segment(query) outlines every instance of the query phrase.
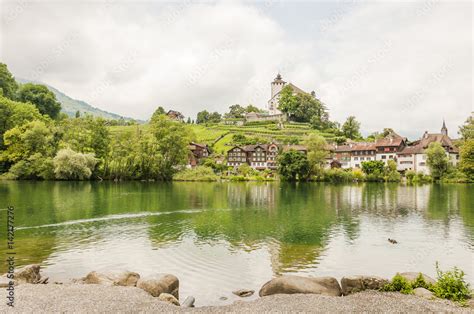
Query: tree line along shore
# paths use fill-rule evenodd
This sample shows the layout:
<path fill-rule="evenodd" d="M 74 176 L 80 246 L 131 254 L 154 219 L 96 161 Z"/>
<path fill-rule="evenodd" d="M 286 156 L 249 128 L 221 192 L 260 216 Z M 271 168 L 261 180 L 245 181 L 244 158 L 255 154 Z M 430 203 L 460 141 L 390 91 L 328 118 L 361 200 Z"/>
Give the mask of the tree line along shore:
<path fill-rule="evenodd" d="M 454 142 L 460 152 L 460 160 L 456 166 L 450 166 L 442 148 L 435 143 L 427 151 L 427 163 L 431 170 L 431 175 L 408 171 L 400 173 L 392 162 L 382 163 L 372 160 L 361 163 L 360 169 L 327 168 L 326 163 L 330 145 L 341 145 L 349 141 L 356 143 L 361 141 L 372 142 L 384 136 L 390 129 L 363 138 L 360 133 L 360 126 L 355 117 L 349 117 L 343 125 L 330 120 L 325 105 L 316 98 L 305 95 L 294 95 L 284 87 L 281 92 L 279 108 L 288 116 L 288 121 L 256 121 L 238 125 L 232 122 L 261 110 L 254 106 L 232 105 L 226 114 L 199 112 L 195 121 L 189 118 L 186 122 L 179 113 L 171 110 L 167 112 L 159 106 L 147 124 L 138 124 L 132 121 L 109 120 L 77 112 L 73 118 L 61 113 L 61 105 L 47 87 L 34 83 L 18 84 L 4 63 L 0 65 L 0 178 L 24 180 L 91 180 L 216 181 L 220 180 L 239 181 L 255 180 L 259 181 L 274 180 L 304 181 L 353 182 L 371 181 L 382 182 L 397 182 L 402 180 L 413 183 L 438 181 L 451 182 L 474 182 L 474 121 L 471 116 L 459 129 L 460 139 Z M 283 145 L 304 145 L 308 150 L 304 153 L 292 149 L 280 152 L 275 169 L 257 170 L 245 164 L 230 168 L 227 163 L 227 151 L 235 146 L 276 143 Z M 209 147 L 209 155 L 190 168 L 190 143 L 203 143 Z"/>

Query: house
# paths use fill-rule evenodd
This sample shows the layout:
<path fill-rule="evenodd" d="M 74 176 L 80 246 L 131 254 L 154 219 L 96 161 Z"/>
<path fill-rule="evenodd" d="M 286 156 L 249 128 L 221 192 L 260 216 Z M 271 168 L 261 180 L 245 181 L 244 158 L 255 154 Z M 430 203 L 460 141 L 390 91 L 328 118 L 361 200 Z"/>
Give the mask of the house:
<path fill-rule="evenodd" d="M 171 119 L 174 120 L 181 122 L 185 121 L 184 120 L 184 115 L 177 111 L 171 110 L 169 110 L 166 115 Z"/>
<path fill-rule="evenodd" d="M 209 157 L 210 153 L 210 149 L 209 148 L 206 144 L 201 144 L 192 142 L 188 144 L 188 148 L 190 151 L 188 162 L 188 166 L 192 168 L 196 167 L 199 163 L 201 159 Z"/>
<path fill-rule="evenodd" d="M 305 146 L 299 145 L 284 145 L 280 146 L 274 142 L 270 144 L 262 144 L 239 146 L 234 147 L 227 152 L 227 165 L 233 167 L 238 167 L 245 163 L 257 170 L 271 169 L 273 170 L 278 167 L 277 160 L 279 152 L 284 151 L 294 150 L 305 153 L 307 150 Z"/>
<path fill-rule="evenodd" d="M 340 168 L 347 169 L 348 169 L 352 168 L 351 163 L 352 142 L 351 144 L 338 145 L 334 146 L 331 150 L 333 157 L 334 160 L 337 160 L 340 165 Z"/>
<path fill-rule="evenodd" d="M 351 145 L 351 155 L 350 160 L 351 168 L 361 168 L 361 166 L 362 162 L 376 160 L 376 144 L 372 143 L 354 143 L 352 144 Z"/>
<path fill-rule="evenodd" d="M 455 147 L 452 140 L 448 135 L 448 131 L 444 121 L 441 129 L 441 133 L 428 133 L 427 131 L 423 134 L 422 138 L 414 142 L 409 146 L 407 146 L 397 154 L 397 169 L 400 171 L 412 170 L 426 174 L 431 174 L 427 163 L 427 157 L 426 150 L 432 142 L 439 142 L 445 150 L 450 163 L 455 166 L 459 160 L 459 149 Z"/>
<path fill-rule="evenodd" d="M 380 160 L 387 164 L 388 160 L 392 160 L 397 161 L 397 153 L 401 152 L 405 148 L 407 140 L 399 135 L 392 131 L 388 135 L 381 139 L 378 139 L 375 143 L 376 152 L 376 156 L 375 160 Z"/>
<path fill-rule="evenodd" d="M 293 84 L 285 82 L 282 78 L 279 72 L 273 82 L 271 82 L 271 96 L 268 102 L 268 109 L 269 115 L 281 115 L 282 113 L 278 108 L 280 96 L 280 93 L 284 86 L 290 86 L 295 94 L 309 94 L 304 91 Z M 311 96 L 315 97 L 315 93 L 311 92 Z"/>

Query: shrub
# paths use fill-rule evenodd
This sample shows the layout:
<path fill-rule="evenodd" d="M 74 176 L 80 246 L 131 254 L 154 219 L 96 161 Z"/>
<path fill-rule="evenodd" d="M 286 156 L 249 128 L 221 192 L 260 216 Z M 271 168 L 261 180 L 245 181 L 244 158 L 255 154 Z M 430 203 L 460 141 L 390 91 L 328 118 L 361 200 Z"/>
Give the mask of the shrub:
<path fill-rule="evenodd" d="M 349 182 L 353 181 L 353 177 L 352 172 L 346 171 L 340 168 L 335 168 L 327 171 L 326 171 L 324 176 L 325 180 L 331 182 L 336 183 L 345 182 Z"/>
<path fill-rule="evenodd" d="M 438 297 L 448 299 L 454 301 L 464 302 L 471 297 L 469 285 L 464 278 L 465 273 L 461 270 L 456 267 L 449 271 L 444 272 L 439 269 L 438 263 L 436 263 L 436 267 L 437 275 L 438 279 L 436 283 L 432 288 L 433 293 Z"/>
<path fill-rule="evenodd" d="M 412 182 L 416 175 L 416 172 L 412 170 L 408 170 L 405 174 L 405 176 L 407 180 L 407 181 Z"/>
<path fill-rule="evenodd" d="M 409 281 L 397 273 L 392 279 L 390 283 L 386 284 L 382 289 L 382 291 L 395 292 L 400 292 L 404 294 L 409 294 L 413 293 L 413 288 Z"/>
<path fill-rule="evenodd" d="M 197 166 L 196 168 L 188 169 L 186 169 L 174 175 L 173 180 L 178 181 L 217 181 L 219 178 L 214 172 L 212 168 L 204 166 Z"/>
<path fill-rule="evenodd" d="M 430 290 L 432 289 L 432 285 L 426 282 L 422 274 L 420 273 L 413 283 L 412 282 L 412 287 L 413 289 L 418 288 L 424 288 Z"/>
<path fill-rule="evenodd" d="M 96 164 L 97 160 L 93 154 L 85 154 L 76 152 L 68 148 L 59 150 L 56 156 L 53 161 L 55 177 L 62 180 L 78 180 L 89 179 Z"/>
<path fill-rule="evenodd" d="M 363 172 L 359 169 L 353 169 L 351 172 L 351 173 L 353 180 L 360 182 L 364 181 L 365 180 L 365 176 Z"/>

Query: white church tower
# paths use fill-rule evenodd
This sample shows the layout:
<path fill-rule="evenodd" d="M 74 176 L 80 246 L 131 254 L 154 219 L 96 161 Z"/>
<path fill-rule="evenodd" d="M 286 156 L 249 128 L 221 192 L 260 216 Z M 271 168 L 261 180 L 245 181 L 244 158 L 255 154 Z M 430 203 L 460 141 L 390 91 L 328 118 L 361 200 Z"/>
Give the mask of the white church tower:
<path fill-rule="evenodd" d="M 268 110 L 270 115 L 281 114 L 281 112 L 277 109 L 279 101 L 279 93 L 286 84 L 286 82 L 282 80 L 282 78 L 280 74 L 278 72 L 278 74 L 274 80 L 271 84 L 271 97 L 269 101 L 268 102 Z"/>

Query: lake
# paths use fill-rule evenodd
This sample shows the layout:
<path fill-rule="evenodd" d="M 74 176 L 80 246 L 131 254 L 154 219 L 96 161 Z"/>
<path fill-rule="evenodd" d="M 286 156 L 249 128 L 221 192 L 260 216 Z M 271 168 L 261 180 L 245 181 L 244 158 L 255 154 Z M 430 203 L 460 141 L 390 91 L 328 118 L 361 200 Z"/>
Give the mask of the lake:
<path fill-rule="evenodd" d="M 468 281 L 474 285 L 473 253 L 474 249 L 474 185 L 425 185 L 413 186 L 374 183 L 343 185 L 316 183 L 222 183 L 62 182 L 0 181 L 1 235 L 5 240 L 6 206 L 15 206 L 17 264 L 42 263 L 44 275 L 49 276 L 51 281 L 64 281 L 85 276 L 88 272 L 127 269 L 145 275 L 155 273 L 172 273 L 180 279 L 180 297 L 195 296 L 197 306 L 227 304 L 237 299 L 231 291 L 244 288 L 256 290 L 255 299 L 261 285 L 277 274 L 298 274 L 306 276 L 333 276 L 339 279 L 345 275 L 367 274 L 391 277 L 398 271 L 421 271 L 435 277 L 435 261 L 444 269 L 458 266 L 466 272 Z M 395 238 L 399 244 L 388 243 L 388 238 Z M 0 253 L 5 257 L 6 247 L 2 244 Z M 0 268 L 4 273 L 7 267 L 4 261 Z"/>

